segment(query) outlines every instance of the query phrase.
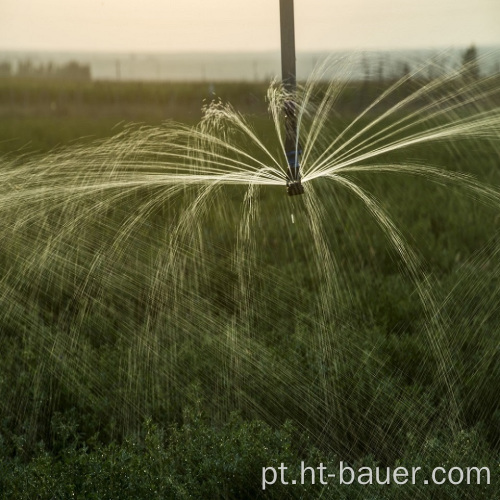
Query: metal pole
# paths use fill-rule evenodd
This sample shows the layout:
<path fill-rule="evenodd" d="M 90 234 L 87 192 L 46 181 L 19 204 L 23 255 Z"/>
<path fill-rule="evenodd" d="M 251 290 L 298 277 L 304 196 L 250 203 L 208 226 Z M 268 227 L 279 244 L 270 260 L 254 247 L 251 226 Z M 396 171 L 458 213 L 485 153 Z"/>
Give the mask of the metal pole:
<path fill-rule="evenodd" d="M 299 163 L 301 150 L 298 142 L 297 123 L 294 97 L 296 90 L 296 66 L 295 43 L 294 20 L 294 4 L 293 0 L 280 0 L 281 51 L 282 79 L 285 90 L 291 95 L 291 99 L 286 101 L 284 106 L 285 128 L 285 151 L 287 158 L 288 165 L 287 180 L 287 191 L 290 196 L 304 193 L 304 189 L 301 183 L 300 168 Z"/>
<path fill-rule="evenodd" d="M 281 34 L 281 53 L 282 75 L 282 80 L 287 91 L 294 93 L 296 89 L 296 66 L 294 20 L 294 0 L 280 0 L 280 12 Z"/>

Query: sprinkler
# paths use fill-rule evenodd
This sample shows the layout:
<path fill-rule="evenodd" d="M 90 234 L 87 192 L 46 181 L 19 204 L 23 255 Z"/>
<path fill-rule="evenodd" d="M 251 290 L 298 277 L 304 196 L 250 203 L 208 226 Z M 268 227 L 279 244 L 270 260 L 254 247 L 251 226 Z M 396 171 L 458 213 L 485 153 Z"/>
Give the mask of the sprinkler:
<path fill-rule="evenodd" d="M 293 0 L 280 0 L 281 47 L 282 79 L 284 87 L 291 99 L 285 101 L 284 108 L 285 130 L 285 151 L 288 165 L 286 186 L 289 197 L 305 193 L 301 182 L 300 167 L 300 158 L 301 150 L 298 139 L 297 126 L 297 122 L 294 98 L 296 90 L 296 64 L 295 47 L 294 24 L 294 7 Z"/>

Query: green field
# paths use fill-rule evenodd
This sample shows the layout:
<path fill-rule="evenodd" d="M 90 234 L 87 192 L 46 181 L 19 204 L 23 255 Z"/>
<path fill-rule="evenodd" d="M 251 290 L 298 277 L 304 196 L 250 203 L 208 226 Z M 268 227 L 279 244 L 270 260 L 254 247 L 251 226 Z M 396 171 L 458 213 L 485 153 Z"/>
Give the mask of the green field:
<path fill-rule="evenodd" d="M 1 498 L 374 498 L 494 499 L 500 497 L 500 316 L 500 264 L 498 249 L 500 161 L 498 113 L 484 129 L 406 146 L 366 160 L 362 165 L 418 165 L 425 169 L 435 166 L 458 175 L 452 178 L 394 172 L 358 171 L 345 175 L 390 217 L 395 229 L 384 232 L 384 220 L 371 215 L 369 204 L 344 184 L 323 176 L 305 183 L 306 197 L 287 198 L 284 185 L 167 183 L 162 162 L 170 150 L 161 143 L 178 129 L 167 120 L 193 125 L 201 121 L 203 105 L 214 98 L 206 84 L 163 84 L 95 82 L 84 84 L 7 79 L 0 82 L 0 147 L 2 154 L 0 261 L 2 280 L 0 295 L 0 494 Z M 433 467 L 490 467 L 491 485 L 326 485 L 272 485 L 262 492 L 262 468 L 286 463 L 299 478 L 301 460 L 314 467 L 323 462 L 336 472 L 340 461 L 356 466 L 419 466 L 429 475 Z M 395 139 L 499 108 L 499 93 L 479 98 L 499 82 L 489 81 L 451 98 L 456 86 L 425 94 L 391 116 L 392 123 L 416 112 L 406 132 L 401 125 L 393 129 Z M 275 130 L 267 112 L 266 85 L 219 84 L 215 94 L 244 114 L 272 153 L 279 151 Z M 352 82 L 341 91 L 321 134 L 325 147 L 392 82 Z M 427 82 L 408 81 L 358 121 L 353 135 Z M 235 158 L 269 159 L 245 136 L 220 123 L 220 140 L 242 144 Z M 457 109 L 418 121 L 420 109 L 442 98 L 444 107 L 457 101 Z M 370 137 L 385 133 L 382 121 L 371 128 Z M 316 93 L 319 103 L 327 88 L 322 83 Z M 394 244 L 403 240 L 408 244 L 402 252 Z M 192 164 L 207 159 L 202 150 Z"/>

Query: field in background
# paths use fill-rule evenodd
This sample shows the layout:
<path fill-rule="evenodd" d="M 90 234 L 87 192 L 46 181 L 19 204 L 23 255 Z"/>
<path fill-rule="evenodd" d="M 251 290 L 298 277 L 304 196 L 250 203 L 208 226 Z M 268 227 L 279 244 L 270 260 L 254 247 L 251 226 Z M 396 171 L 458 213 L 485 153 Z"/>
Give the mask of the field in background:
<path fill-rule="evenodd" d="M 460 192 L 413 177 L 366 175 L 361 182 L 380 200 L 424 258 L 426 270 L 436 278 L 436 293 L 450 322 L 448 346 L 456 364 L 456 394 L 462 427 L 455 432 L 446 427 L 442 404 L 445 391 L 436 372 L 436 362 L 418 330 L 426 316 L 411 284 L 402 279 L 393 253 L 387 251 L 387 243 L 362 206 L 339 193 L 335 203 L 344 211 L 334 214 L 334 203 L 324 198 L 325 215 L 333 220 L 327 230 L 353 285 L 344 294 L 360 308 L 349 311 L 346 344 L 357 348 L 344 350 L 336 373 L 329 373 L 309 344 L 315 324 L 312 314 L 320 292 L 308 267 L 300 263 L 309 254 L 301 239 L 279 240 L 277 227 L 290 221 L 277 220 L 271 215 L 285 213 L 285 189 L 263 189 L 260 203 L 263 216 L 259 251 L 261 312 L 253 320 L 253 340 L 268 347 L 267 358 L 241 368 L 250 400 L 239 400 L 235 388 L 214 385 L 228 368 L 226 355 L 214 356 L 210 343 L 221 331 L 195 332 L 178 346 L 182 369 L 168 406 L 136 408 L 131 400 L 128 410 L 120 412 L 121 396 L 132 383 L 137 394 L 150 390 L 147 374 L 133 381 L 120 378 L 128 346 L 120 337 L 120 329 L 142 328 L 141 297 L 102 297 L 102 310 L 80 327 L 85 362 L 100 371 L 103 397 L 93 394 L 89 406 L 63 373 L 44 373 L 38 388 L 31 385 L 39 368 L 34 352 L 4 312 L 0 348 L 6 360 L 0 372 L 0 493 L 12 498 L 68 496 L 75 491 L 98 497 L 143 498 L 161 495 L 171 498 L 255 498 L 260 492 L 260 467 L 283 462 L 318 461 L 393 464 L 398 461 L 417 466 L 490 464 L 497 474 L 500 447 L 500 383 L 498 299 L 500 268 L 494 259 L 500 222 L 495 209 L 480 204 Z M 264 84 L 72 82 L 1 79 L 0 84 L 0 151 L 8 156 L 31 155 L 111 136 L 132 121 L 157 126 L 167 119 L 192 124 L 199 122 L 204 104 L 216 97 L 253 116 L 254 126 L 264 135 L 273 133 L 267 115 Z M 500 185 L 500 153 L 492 146 L 463 142 L 451 148 L 441 143 L 412 151 L 415 158 L 472 174 L 491 185 Z M 206 231 L 221 250 L 221 259 L 211 263 L 203 312 L 229 324 L 237 307 L 224 288 L 235 281 L 222 252 L 237 236 L 219 228 L 216 210 Z M 341 129 L 391 82 L 358 82 L 346 87 L 331 119 L 332 134 Z M 49 291 L 43 300 L 33 302 L 27 318 L 35 322 L 45 314 L 47 347 L 66 328 L 59 318 L 57 299 Z M 321 411 L 314 388 L 320 375 L 334 383 L 345 404 L 337 427 Z M 296 322 L 289 316 L 297 296 L 289 289 L 283 295 L 272 280 L 274 269 L 293 274 L 301 285 L 301 318 Z M 495 498 L 499 491 L 498 482 L 488 489 L 433 488 L 433 498 Z M 166 215 L 158 212 L 133 240 L 162 243 Z M 272 387 L 277 361 L 285 361 L 291 372 L 303 374 L 300 387 Z M 222 225 L 240 213 L 243 188 L 227 189 Z M 414 498 L 423 491 L 409 488 L 405 490 L 379 489 L 373 498 Z M 323 492 L 324 497 L 364 498 L 364 488 Z M 269 493 L 279 499 L 304 492 L 277 487 Z M 411 81 L 394 95 L 392 104 L 414 89 Z M 319 495 L 322 490 L 312 488 L 306 496 Z M 268 393 L 281 398 L 269 402 Z M 294 394 L 307 395 L 300 402 Z M 10 263 L 2 261 L 3 273 Z M 152 417 L 141 426 L 143 416 Z"/>
<path fill-rule="evenodd" d="M 129 123 L 139 123 L 158 125 L 167 120 L 196 125 L 202 115 L 202 108 L 211 101 L 220 99 L 231 104 L 241 113 L 251 115 L 265 127 L 268 120 L 266 93 L 269 83 L 229 83 L 183 82 L 175 83 L 92 81 L 87 82 L 9 77 L 0 79 L 0 153 L 23 153 L 46 152 L 56 147 L 76 141 L 86 143 L 98 138 L 111 137 Z M 336 108 L 337 118 L 347 123 L 373 101 L 394 80 L 370 81 L 351 81 L 344 90 Z M 413 90 L 417 84 L 410 82 L 396 92 L 384 105 L 392 105 Z"/>
<path fill-rule="evenodd" d="M 0 80 L 0 152 L 45 152 L 53 148 L 76 140 L 85 142 L 97 138 L 108 137 L 116 133 L 120 127 L 129 123 L 142 123 L 158 125 L 167 119 L 192 124 L 199 122 L 203 105 L 218 97 L 231 102 L 243 112 L 264 113 L 266 108 L 264 100 L 267 84 L 220 84 L 214 86 L 203 83 L 184 83 L 92 82 L 77 82 L 54 80 L 38 80 L 8 78 Z"/>

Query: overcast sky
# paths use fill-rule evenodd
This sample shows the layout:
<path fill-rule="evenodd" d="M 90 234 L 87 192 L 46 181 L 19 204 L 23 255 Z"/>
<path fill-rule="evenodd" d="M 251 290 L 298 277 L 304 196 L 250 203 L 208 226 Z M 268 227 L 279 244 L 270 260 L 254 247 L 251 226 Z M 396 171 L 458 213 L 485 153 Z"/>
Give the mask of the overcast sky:
<path fill-rule="evenodd" d="M 0 0 L 0 49 L 26 50 L 145 51 L 254 51 L 279 49 L 279 0 Z M 347 48 L 372 49 L 462 47 L 475 43 L 479 45 L 500 44 L 500 0 L 295 0 L 296 44 L 298 50 L 334 50 Z"/>

